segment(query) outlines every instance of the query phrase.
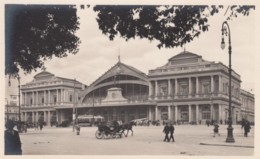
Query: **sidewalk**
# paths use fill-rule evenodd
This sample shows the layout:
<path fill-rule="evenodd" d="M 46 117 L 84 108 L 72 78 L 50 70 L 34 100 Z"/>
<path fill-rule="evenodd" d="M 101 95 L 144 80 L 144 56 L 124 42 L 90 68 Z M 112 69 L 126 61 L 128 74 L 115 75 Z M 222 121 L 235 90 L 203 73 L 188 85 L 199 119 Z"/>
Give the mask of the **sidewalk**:
<path fill-rule="evenodd" d="M 208 141 L 207 140 L 200 143 L 200 145 L 218 146 L 224 146 L 237 147 L 250 148 L 254 148 L 254 128 L 253 126 L 248 136 L 249 137 L 244 137 L 243 132 L 244 132 L 243 129 L 240 128 L 240 125 L 234 125 L 233 128 L 233 135 L 235 142 L 233 143 L 228 143 L 226 142 L 227 134 L 227 130 L 223 129 L 221 130 L 222 134 L 220 136 L 212 137 L 212 140 Z"/>
<path fill-rule="evenodd" d="M 117 139 L 96 139 L 95 134 L 97 127 L 82 127 L 81 130 L 80 135 L 76 135 L 73 131 L 72 127 L 62 128 L 48 127 L 44 127 L 42 131 L 39 130 L 29 129 L 28 133 L 24 133 L 20 134 L 24 155 L 184 155 L 188 156 L 193 155 L 200 156 L 198 155 L 229 156 L 250 156 L 254 155 L 254 127 L 252 127 L 248 137 L 243 137 L 243 133 L 239 125 L 234 125 L 234 135 L 235 143 L 226 143 L 227 131 L 227 125 L 220 125 L 220 136 L 213 137 L 213 127 L 208 127 L 204 125 L 177 125 L 175 128 L 174 138 L 175 136 L 175 142 L 163 142 L 164 137 L 163 126 L 153 127 L 154 126 L 146 127 L 137 126 L 133 128 L 134 132 L 133 136 L 131 135 Z"/>

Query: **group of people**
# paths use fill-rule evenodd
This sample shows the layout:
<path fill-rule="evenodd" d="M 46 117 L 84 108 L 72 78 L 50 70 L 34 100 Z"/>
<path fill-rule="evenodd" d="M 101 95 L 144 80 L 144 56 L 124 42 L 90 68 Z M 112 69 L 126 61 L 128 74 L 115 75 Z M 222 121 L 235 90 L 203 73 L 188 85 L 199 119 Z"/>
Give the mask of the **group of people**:
<path fill-rule="evenodd" d="M 165 123 L 165 125 L 163 131 L 165 134 L 164 142 L 165 141 L 166 142 L 170 142 L 172 139 L 172 142 L 175 142 L 173 134 L 174 134 L 174 132 L 175 128 L 174 128 L 173 124 L 169 123 L 171 124 Z M 170 133 L 170 137 L 168 136 Z"/>
<path fill-rule="evenodd" d="M 5 145 L 5 155 L 22 155 L 22 146 L 19 134 L 18 130 L 24 129 L 23 130 L 23 132 L 27 133 L 27 125 L 25 124 L 15 123 L 15 122 L 11 120 L 7 120 L 5 124 L 6 129 L 4 133 Z M 37 127 L 39 127 L 41 131 L 43 127 L 43 124 L 39 123 L 38 125 L 38 123 L 34 125 L 35 129 L 35 130 L 39 128 Z M 15 129 L 15 125 L 17 127 L 18 131 Z"/>
<path fill-rule="evenodd" d="M 40 128 L 41 131 L 43 127 L 43 123 L 39 122 L 35 123 L 34 124 L 34 129 L 37 130 Z"/>
<path fill-rule="evenodd" d="M 171 124 L 165 123 L 165 125 L 163 131 L 165 133 L 165 137 L 163 141 L 168 142 L 170 142 L 172 139 L 172 142 L 175 142 L 173 134 L 174 134 L 174 132 L 175 128 L 174 128 L 173 124 L 169 123 Z M 249 121 L 245 120 L 242 123 L 242 129 L 244 129 L 244 137 L 248 137 L 248 133 L 249 133 L 251 128 L 250 123 Z M 216 135 L 220 136 L 219 129 L 219 124 L 216 122 L 214 122 L 213 125 L 214 126 L 213 131 L 213 137 L 217 136 Z M 170 133 L 170 138 L 169 136 Z"/>

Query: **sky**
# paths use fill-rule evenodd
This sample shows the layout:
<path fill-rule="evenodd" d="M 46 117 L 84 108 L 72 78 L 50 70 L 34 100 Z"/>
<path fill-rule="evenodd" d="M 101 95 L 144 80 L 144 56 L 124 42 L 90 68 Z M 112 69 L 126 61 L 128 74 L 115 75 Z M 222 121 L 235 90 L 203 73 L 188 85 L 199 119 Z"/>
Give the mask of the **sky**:
<path fill-rule="evenodd" d="M 134 67 L 147 74 L 149 70 L 159 67 L 166 64 L 168 59 L 176 55 L 184 50 L 184 48 L 182 47 L 167 49 L 163 48 L 159 49 L 155 46 L 159 43 L 155 41 L 150 42 L 146 39 L 132 39 L 126 42 L 125 40 L 119 37 L 112 41 L 99 30 L 96 18 L 96 14 L 91 7 L 83 10 L 78 9 L 78 15 L 80 18 L 80 28 L 77 32 L 77 34 L 80 38 L 81 42 L 78 53 L 75 55 L 70 54 L 64 58 L 54 58 L 51 60 L 45 62 L 46 70 L 47 71 L 56 75 L 56 76 L 74 79 L 75 78 L 79 81 L 89 86 L 93 82 L 118 62 L 118 56 L 120 55 L 121 62 Z M 255 88 L 255 54 L 255 11 L 252 11 L 249 16 L 240 16 L 228 22 L 231 30 L 232 52 L 232 69 L 236 71 L 241 77 L 241 88 L 245 90 L 254 92 Z M 185 45 L 185 50 L 202 56 L 203 59 L 210 61 L 221 62 L 227 66 L 228 66 L 228 51 L 227 47 L 223 51 L 220 46 L 221 40 L 221 30 L 222 24 L 227 17 L 224 15 L 225 9 L 224 9 L 218 14 L 209 18 L 209 31 L 203 33 L 193 41 Z M 20 73 L 21 79 L 21 84 L 25 84 L 33 80 L 33 76 L 34 76 L 43 70 L 39 70 L 26 75 L 22 72 Z M 6 79 L 6 95 L 11 94 L 17 94 L 17 80 L 11 80 L 11 86 L 7 86 L 8 79 Z M 227 45 L 227 38 L 225 38 L 226 44 Z"/>

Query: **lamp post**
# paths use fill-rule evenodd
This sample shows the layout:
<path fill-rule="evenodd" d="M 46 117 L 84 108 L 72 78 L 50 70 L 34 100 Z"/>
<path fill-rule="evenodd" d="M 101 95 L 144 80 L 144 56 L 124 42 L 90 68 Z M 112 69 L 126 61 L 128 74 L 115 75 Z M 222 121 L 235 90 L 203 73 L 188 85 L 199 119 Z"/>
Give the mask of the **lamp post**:
<path fill-rule="evenodd" d="M 210 108 L 211 116 L 210 114 L 211 121 L 212 126 L 214 122 L 213 111 L 214 108 L 213 103 L 213 94 L 214 93 L 210 92 L 210 104 L 211 104 Z"/>
<path fill-rule="evenodd" d="M 73 133 L 75 131 L 75 127 L 76 115 L 75 110 L 76 100 L 76 96 L 75 89 L 76 79 L 74 79 L 74 96 L 73 100 L 74 98 L 73 103 L 73 113 L 72 117 L 73 123 Z"/>
<path fill-rule="evenodd" d="M 231 65 L 231 55 L 232 51 L 231 42 L 231 34 L 229 26 L 227 22 L 225 20 L 222 25 L 222 27 L 221 32 L 222 30 L 222 35 L 221 48 L 223 49 L 225 48 L 224 35 L 228 36 L 228 40 L 229 47 L 228 45 L 229 61 L 229 92 L 229 102 L 228 119 L 228 126 L 227 130 L 228 132 L 226 140 L 226 142 L 232 143 L 235 142 L 233 135 L 232 121 L 231 110 L 232 109 L 231 104 L 231 97 L 232 99 L 231 90 L 231 70 L 232 72 Z"/>
<path fill-rule="evenodd" d="M 93 106 L 93 113 L 92 126 L 94 126 L 94 89 L 92 94 Z"/>
<path fill-rule="evenodd" d="M 18 99 L 19 113 L 19 122 L 21 122 L 21 118 L 20 105 L 21 107 L 20 102 L 20 77 L 18 76 L 17 80 L 18 78 Z"/>

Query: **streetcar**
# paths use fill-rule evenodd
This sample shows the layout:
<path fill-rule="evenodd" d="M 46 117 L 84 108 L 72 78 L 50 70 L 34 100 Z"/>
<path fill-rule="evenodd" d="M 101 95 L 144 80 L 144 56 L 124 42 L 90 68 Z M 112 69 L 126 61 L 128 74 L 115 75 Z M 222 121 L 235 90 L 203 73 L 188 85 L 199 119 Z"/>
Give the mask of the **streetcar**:
<path fill-rule="evenodd" d="M 99 115 L 95 116 L 91 115 L 80 115 L 77 117 L 77 121 L 78 125 L 82 127 L 87 126 L 98 125 L 100 123 L 104 122 L 104 117 L 103 117 Z"/>

